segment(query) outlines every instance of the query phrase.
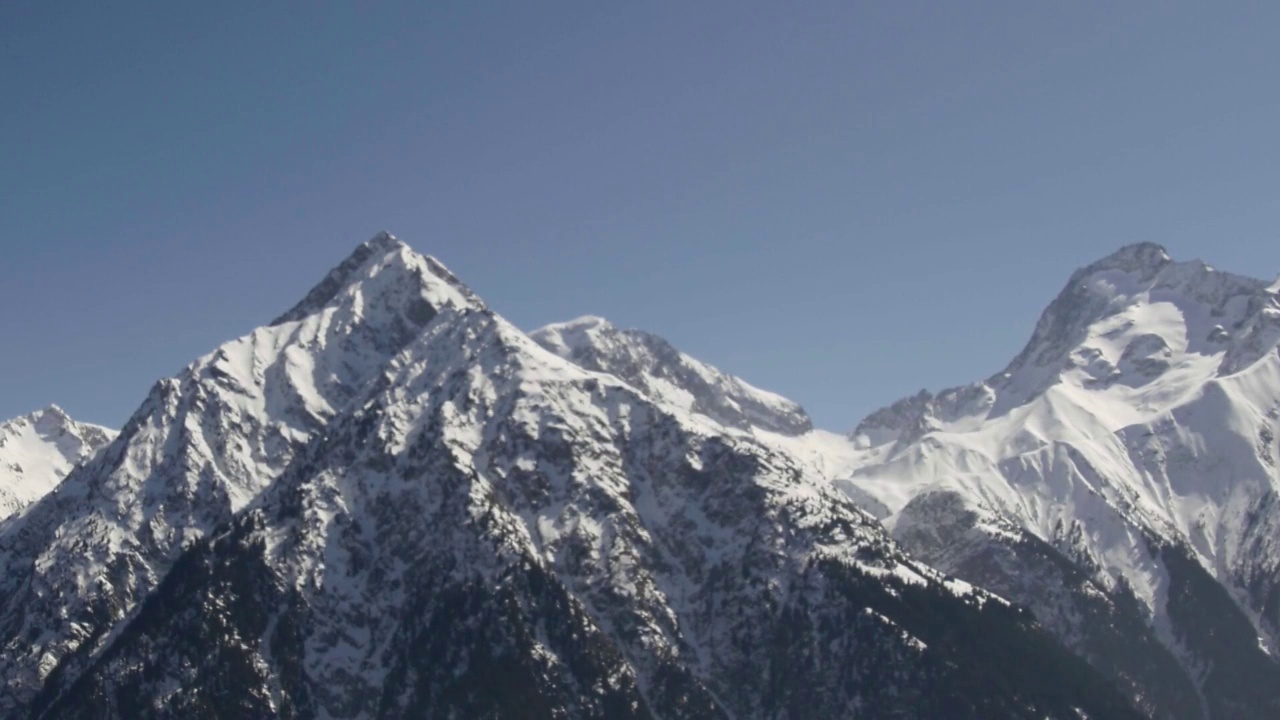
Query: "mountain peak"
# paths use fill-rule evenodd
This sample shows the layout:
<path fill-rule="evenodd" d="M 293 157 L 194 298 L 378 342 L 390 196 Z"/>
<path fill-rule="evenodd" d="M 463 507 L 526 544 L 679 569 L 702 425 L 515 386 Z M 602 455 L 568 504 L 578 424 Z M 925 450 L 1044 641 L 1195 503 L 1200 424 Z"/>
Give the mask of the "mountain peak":
<path fill-rule="evenodd" d="M 569 360 L 575 354 L 585 352 L 596 344 L 595 335 L 602 333 L 617 333 L 618 329 L 603 317 L 592 315 L 585 315 L 571 320 L 549 324 L 528 334 L 547 349 Z"/>
<path fill-rule="evenodd" d="M 75 424 L 71 417 L 56 404 L 51 404 L 26 416 L 37 431 L 46 436 L 74 426 Z"/>
<path fill-rule="evenodd" d="M 295 321 L 307 316 L 326 305 L 350 283 L 362 267 L 376 256 L 382 257 L 397 249 L 398 241 L 388 233 L 383 232 L 357 246 L 349 256 L 331 270 L 322 281 L 313 287 L 302 300 L 288 311 L 269 324 L 273 326 Z"/>
<path fill-rule="evenodd" d="M 73 467 L 94 455 L 115 437 L 115 431 L 74 420 L 56 404 L 0 423 L 0 521 L 44 495 L 60 482 Z"/>
<path fill-rule="evenodd" d="M 753 387 L 744 381 L 682 353 L 662 337 L 639 330 L 618 328 L 602 317 L 587 315 L 565 322 L 552 324 L 529 333 L 530 337 L 547 350 L 588 370 L 611 374 L 663 403 L 702 415 L 729 427 L 762 429 L 797 436 L 812 429 L 811 421 L 799 405 L 778 395 Z"/>
<path fill-rule="evenodd" d="M 388 232 L 382 231 L 356 247 L 350 255 L 330 271 L 322 281 L 312 288 L 304 298 L 291 309 L 271 322 L 271 326 L 297 321 L 326 307 L 347 290 L 368 280 L 374 275 L 413 275 L 413 284 L 424 286 L 437 285 L 448 294 L 472 304 L 479 301 L 439 260 L 416 253 L 406 244 Z M 379 272 L 374 268 L 381 268 L 390 272 Z"/>
<path fill-rule="evenodd" d="M 1280 343 L 1280 321 L 1272 322 L 1266 282 L 1217 270 L 1199 260 L 1175 261 L 1163 246 L 1152 242 L 1131 243 L 1072 273 L 1064 287 L 1042 313 L 1024 348 L 1004 369 L 980 382 L 944 390 L 931 397 L 924 395 L 903 399 L 866 417 L 853 432 L 854 439 L 874 446 L 892 441 L 909 443 L 940 427 L 960 427 L 978 417 L 995 417 L 1027 404 L 1061 382 L 1089 392 L 1116 393 L 1149 413 L 1196 387 L 1196 383 L 1244 369 Z M 1108 414 L 1111 419 L 1144 415 L 1116 412 Z M 1167 382 L 1156 382 L 1167 373 Z"/>
<path fill-rule="evenodd" d="M 1261 281 L 1218 271 L 1200 261 L 1175 262 L 1160 244 L 1144 242 L 1124 246 L 1112 254 L 1076 271 L 1061 292 L 1043 313 L 1027 346 L 1006 370 L 1005 376 L 1030 366 L 1046 368 L 1064 363 L 1067 354 L 1076 350 L 1095 332 L 1105 332 L 1095 324 L 1122 317 L 1138 324 L 1139 318 L 1130 318 L 1136 307 L 1144 307 L 1152 303 L 1152 293 L 1157 291 L 1167 298 L 1180 298 L 1179 302 L 1199 304 L 1208 315 L 1243 323 L 1244 317 L 1235 317 L 1248 308 L 1249 303 L 1232 305 L 1236 298 L 1256 295 L 1266 287 Z M 1180 337 L 1164 339 L 1175 344 L 1196 343 L 1210 332 L 1208 328 L 1190 327 L 1172 332 L 1168 323 L 1156 323 L 1147 334 L 1171 332 Z M 1181 327 L 1190 321 L 1179 308 L 1175 324 Z M 1179 339 L 1184 331 L 1190 334 L 1190 340 Z"/>
<path fill-rule="evenodd" d="M 377 233 L 369 240 L 362 244 L 375 250 L 388 251 L 405 246 L 405 244 L 388 231 L 383 230 Z"/>
<path fill-rule="evenodd" d="M 552 329 L 590 329 L 594 328 L 605 329 L 615 329 L 615 326 L 605 318 L 594 315 L 584 315 L 568 321 L 557 323 L 553 323 L 540 329 L 544 331 Z"/>
<path fill-rule="evenodd" d="M 1165 247 L 1153 242 L 1139 242 L 1126 245 L 1109 255 L 1085 268 L 1084 272 L 1089 273 L 1107 269 L 1114 269 L 1130 272 L 1149 270 L 1156 271 L 1173 262 Z"/>
<path fill-rule="evenodd" d="M 49 435 L 61 429 L 72 428 L 78 424 L 61 408 L 55 404 L 51 404 L 45 407 L 0 423 L 0 428 L 31 428 L 41 435 Z"/>

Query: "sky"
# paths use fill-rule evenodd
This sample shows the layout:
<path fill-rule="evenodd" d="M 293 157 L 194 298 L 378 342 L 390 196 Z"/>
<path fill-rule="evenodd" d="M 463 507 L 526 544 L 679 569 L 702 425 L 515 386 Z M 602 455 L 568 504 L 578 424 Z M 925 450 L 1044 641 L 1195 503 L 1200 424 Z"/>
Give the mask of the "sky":
<path fill-rule="evenodd" d="M 849 430 L 868 412 L 918 390 L 972 382 L 1004 368 L 1071 271 L 1134 241 L 1159 241 L 1177 259 L 1202 258 L 1218 268 L 1269 279 L 1280 270 L 1280 42 L 1280 2 L 1106 2 L 567 2 L 115 3 L 8 0 L 0 5 L 0 418 L 58 403 L 77 418 L 119 427 L 158 379 L 286 310 L 360 242 L 384 229 L 443 262 L 499 312 L 525 330 L 590 313 L 658 333 L 694 356 L 802 403 L 822 428 Z"/>

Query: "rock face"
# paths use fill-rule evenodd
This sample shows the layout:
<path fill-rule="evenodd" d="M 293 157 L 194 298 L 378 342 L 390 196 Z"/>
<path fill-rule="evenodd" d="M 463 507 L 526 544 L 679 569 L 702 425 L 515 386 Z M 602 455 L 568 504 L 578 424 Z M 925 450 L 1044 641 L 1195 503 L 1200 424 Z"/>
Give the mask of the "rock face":
<path fill-rule="evenodd" d="M 858 497 L 871 497 L 896 538 L 922 560 L 1031 608 L 1045 627 L 1102 671 L 1119 678 L 1152 717 L 1280 718 L 1280 668 L 1275 657 L 1280 627 L 1280 483 L 1276 468 L 1276 427 L 1280 412 L 1280 294 L 1268 283 L 1217 271 L 1200 262 L 1174 263 L 1159 245 L 1129 246 L 1078 272 L 1044 313 L 1026 347 L 1003 372 L 974 385 L 915 396 L 869 416 L 850 436 L 863 455 L 839 483 Z"/>
<path fill-rule="evenodd" d="M 106 428 L 73 420 L 59 406 L 50 407 L 0 424 L 0 522 L 49 492 L 77 465 L 90 459 L 115 437 L 115 432 Z"/>
<path fill-rule="evenodd" d="M 295 308 L 270 325 L 222 347 L 158 386 L 111 446 L 0 531 L 0 704 L 6 717 L 77 718 L 190 717 L 392 718 L 465 717 L 735 718 L 766 717 L 1141 718 L 1127 692 L 1043 631 L 1029 612 L 915 561 L 829 477 L 847 453 L 813 432 L 799 407 L 693 361 L 656 338 L 587 320 L 525 335 L 486 307 L 439 264 L 384 235 L 360 247 Z"/>

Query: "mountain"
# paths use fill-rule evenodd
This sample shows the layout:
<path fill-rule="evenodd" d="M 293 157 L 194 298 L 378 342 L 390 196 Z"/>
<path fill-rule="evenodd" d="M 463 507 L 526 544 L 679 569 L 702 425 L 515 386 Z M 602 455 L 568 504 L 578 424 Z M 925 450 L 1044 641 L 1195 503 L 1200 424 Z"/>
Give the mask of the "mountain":
<path fill-rule="evenodd" d="M 972 385 L 909 397 L 866 418 L 850 436 L 863 456 L 838 484 L 872 508 L 907 549 L 942 572 L 952 573 L 1029 607 L 1064 643 L 1128 687 L 1156 717 L 1280 718 L 1280 668 L 1275 655 L 1280 634 L 1280 484 L 1275 467 L 1280 410 L 1280 295 L 1276 284 L 1221 272 L 1201 262 L 1174 262 L 1160 245 L 1132 245 L 1077 272 L 1041 317 L 1026 347 L 1003 371 Z"/>
<path fill-rule="evenodd" d="M 112 444 L 24 513 L 0 525 L 0 701 L 8 717 L 77 718 L 186 717 L 602 717 L 725 718 L 767 717 L 1140 718 L 1114 682 L 1060 645 L 1026 610 L 917 562 L 829 476 L 858 450 L 840 438 L 812 430 L 801 408 L 684 356 L 659 339 L 589 319 L 524 334 L 486 306 L 436 261 L 383 234 L 364 245 L 278 321 L 223 346 L 157 386 Z"/>
<path fill-rule="evenodd" d="M 359 247 L 292 310 L 272 323 L 224 345 L 188 366 L 178 375 L 159 382 L 112 443 L 22 514 L 0 525 L 0 714 L 12 717 L 35 697 L 55 670 L 61 678 L 92 656 L 160 581 L 184 549 L 249 505 L 288 465 L 291 460 L 442 307 L 474 305 L 477 301 L 439 266 L 384 234 Z"/>
<path fill-rule="evenodd" d="M 106 428 L 73 420 L 58 406 L 49 407 L 0 424 L 0 521 L 48 493 L 73 467 L 89 459 L 114 437 L 115 432 Z"/>

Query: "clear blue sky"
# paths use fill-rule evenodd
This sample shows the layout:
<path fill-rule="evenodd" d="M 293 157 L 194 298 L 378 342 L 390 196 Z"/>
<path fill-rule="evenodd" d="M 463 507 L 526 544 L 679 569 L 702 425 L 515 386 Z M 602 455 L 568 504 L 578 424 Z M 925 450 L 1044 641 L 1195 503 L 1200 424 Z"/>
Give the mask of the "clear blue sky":
<path fill-rule="evenodd" d="M 524 328 L 589 313 L 660 333 L 688 352 L 803 403 L 821 426 L 845 430 L 867 412 L 907 393 L 980 379 L 1010 360 L 1071 270 L 1130 242 L 1147 239 L 1229 270 L 1270 278 L 1280 267 L 1280 2 L 1099 2 L 349 3 L 115 3 L 6 1 L 0 16 L 0 418 L 56 402 L 83 419 L 119 426 L 156 379 L 285 310 L 356 244 L 383 228 L 442 260 L 500 312 Z"/>

